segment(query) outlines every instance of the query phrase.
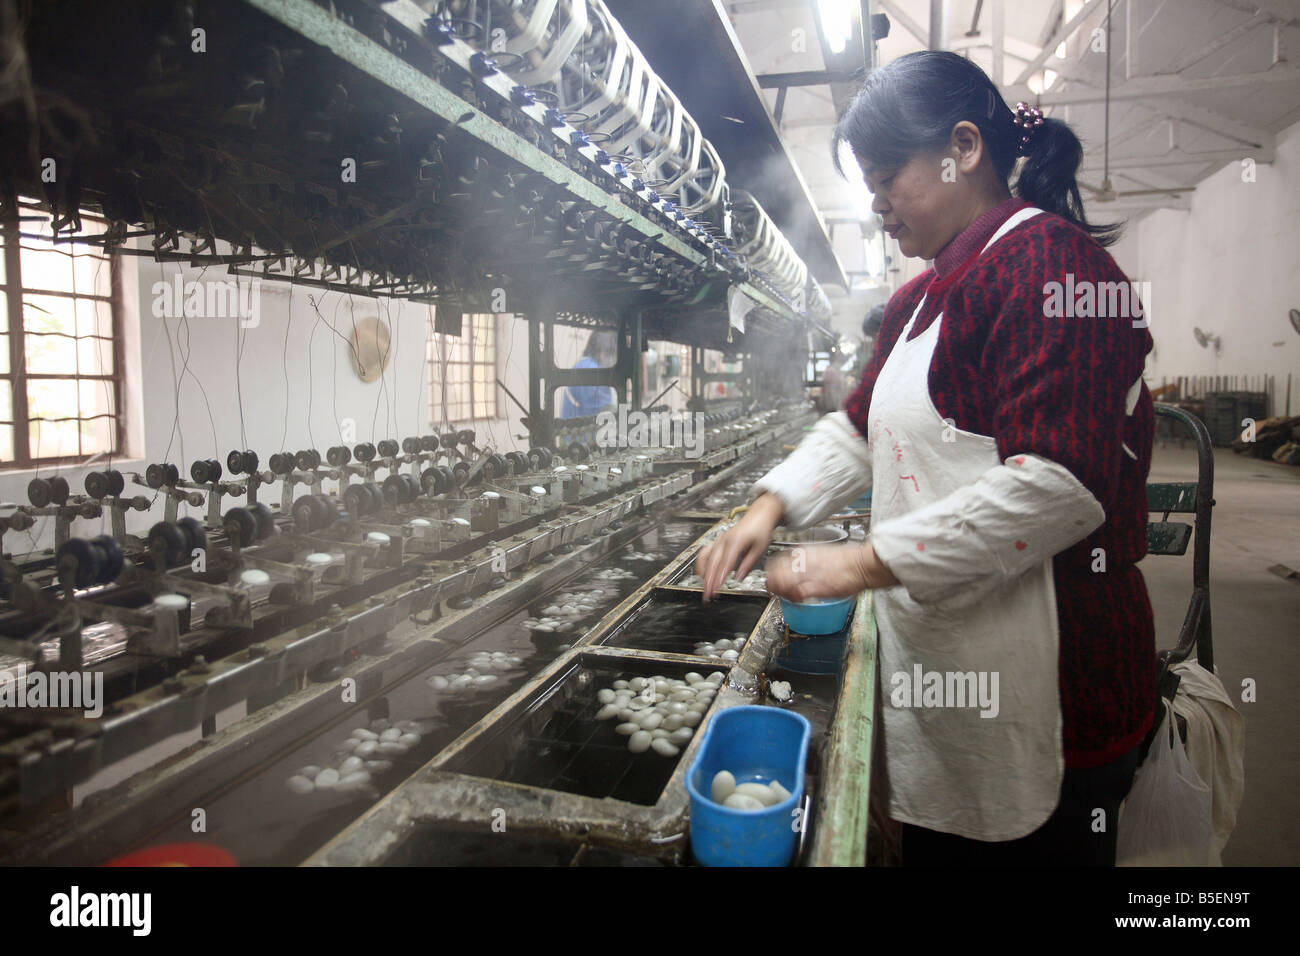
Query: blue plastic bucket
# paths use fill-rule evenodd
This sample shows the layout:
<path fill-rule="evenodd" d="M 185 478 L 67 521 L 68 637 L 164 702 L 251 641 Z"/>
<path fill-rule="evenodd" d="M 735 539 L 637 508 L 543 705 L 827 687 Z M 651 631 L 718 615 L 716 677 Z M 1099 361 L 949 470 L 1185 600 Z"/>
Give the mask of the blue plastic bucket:
<path fill-rule="evenodd" d="M 806 754 L 811 733 L 809 721 L 798 713 L 766 706 L 740 706 L 719 711 L 709 722 L 701 745 L 686 777 L 690 803 L 690 840 L 695 861 L 706 866 L 782 867 L 791 864 L 804 820 L 795 812 L 802 802 Z M 736 810 L 713 802 L 710 796 L 714 776 L 723 769 L 732 772 L 737 783 L 777 781 L 792 794 L 786 801 L 761 810 Z"/>
<path fill-rule="evenodd" d="M 811 601 L 796 603 L 781 597 L 781 607 L 786 624 L 796 633 L 808 635 L 820 635 L 833 634 L 843 629 L 856 600 L 856 595 L 840 599 L 815 599 Z"/>

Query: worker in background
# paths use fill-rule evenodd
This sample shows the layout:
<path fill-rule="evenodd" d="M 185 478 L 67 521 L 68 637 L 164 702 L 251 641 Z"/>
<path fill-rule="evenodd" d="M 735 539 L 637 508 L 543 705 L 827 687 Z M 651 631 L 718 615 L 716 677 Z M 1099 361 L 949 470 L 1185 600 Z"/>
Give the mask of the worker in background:
<path fill-rule="evenodd" d="M 616 404 L 616 393 L 613 388 L 602 386 L 571 386 L 566 388 L 561 408 L 561 418 L 567 419 L 593 416 Z M 608 368 L 613 366 L 617 359 L 617 339 L 614 332 L 605 330 L 593 330 L 589 335 L 584 351 L 573 368 Z"/>
<path fill-rule="evenodd" d="M 862 324 L 862 341 L 855 357 L 854 375 L 856 379 L 865 371 L 874 355 L 886 307 L 882 304 L 875 306 L 869 310 Z"/>
<path fill-rule="evenodd" d="M 733 570 L 740 579 L 762 558 L 776 526 L 807 527 L 872 488 L 871 528 L 866 542 L 808 548 L 767 562 L 770 590 L 796 602 L 874 590 L 889 814 L 901 824 L 905 865 L 1113 865 L 1118 808 L 1130 786 L 1156 702 L 1153 618 L 1138 560 L 1144 556 L 1154 407 L 1140 375 L 1152 341 L 1143 321 L 1076 308 L 1067 319 L 1050 298 L 1071 273 L 1075 289 L 1127 280 L 1104 246 L 1115 240 L 1116 229 L 1086 222 L 1075 180 L 1083 149 L 1068 125 L 1022 105 L 1012 111 L 980 68 L 954 53 L 927 51 L 905 56 L 871 73 L 836 129 L 836 143 L 848 141 L 874 196 L 873 209 L 904 254 L 932 261 L 932 267 L 897 291 L 887 305 L 875 354 L 844 411 L 823 417 L 795 452 L 755 485 L 756 498 L 741 521 L 699 555 L 707 601 Z M 983 681 L 992 701 L 961 700 L 952 689 L 964 674 Z"/>

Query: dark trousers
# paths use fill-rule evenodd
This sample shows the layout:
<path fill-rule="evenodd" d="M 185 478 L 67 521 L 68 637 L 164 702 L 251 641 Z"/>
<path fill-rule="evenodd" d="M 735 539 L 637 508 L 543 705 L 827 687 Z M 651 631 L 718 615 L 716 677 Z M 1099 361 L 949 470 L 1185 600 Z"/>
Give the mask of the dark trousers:
<path fill-rule="evenodd" d="M 1119 806 L 1129 791 L 1140 759 L 1140 745 L 1113 763 L 1096 768 L 1065 770 L 1058 808 L 1039 829 L 1022 838 L 1001 842 L 982 841 L 903 824 L 901 850 L 904 866 L 929 867 L 1065 867 L 1115 866 Z M 1104 829 L 1099 832 L 1099 819 L 1104 819 Z"/>

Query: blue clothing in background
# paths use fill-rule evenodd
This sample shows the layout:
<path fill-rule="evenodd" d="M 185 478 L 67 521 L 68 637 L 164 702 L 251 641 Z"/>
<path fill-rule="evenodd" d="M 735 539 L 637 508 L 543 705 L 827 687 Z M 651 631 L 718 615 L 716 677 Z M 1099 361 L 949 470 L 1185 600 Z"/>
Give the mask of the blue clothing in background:
<path fill-rule="evenodd" d="M 609 387 L 597 386 L 571 386 L 566 388 L 561 408 L 561 418 L 566 419 L 593 416 L 615 404 L 615 390 Z M 578 360 L 574 368 L 600 368 L 593 357 L 584 356 Z"/>

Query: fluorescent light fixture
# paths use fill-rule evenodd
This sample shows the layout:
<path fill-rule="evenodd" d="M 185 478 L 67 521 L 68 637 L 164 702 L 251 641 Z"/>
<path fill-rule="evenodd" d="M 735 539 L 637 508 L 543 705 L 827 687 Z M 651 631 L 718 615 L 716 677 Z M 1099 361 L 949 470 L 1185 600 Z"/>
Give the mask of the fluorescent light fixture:
<path fill-rule="evenodd" d="M 852 0 L 817 0 L 822 30 L 830 52 L 837 55 L 845 52 L 853 27 L 853 13 Z"/>

